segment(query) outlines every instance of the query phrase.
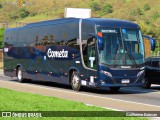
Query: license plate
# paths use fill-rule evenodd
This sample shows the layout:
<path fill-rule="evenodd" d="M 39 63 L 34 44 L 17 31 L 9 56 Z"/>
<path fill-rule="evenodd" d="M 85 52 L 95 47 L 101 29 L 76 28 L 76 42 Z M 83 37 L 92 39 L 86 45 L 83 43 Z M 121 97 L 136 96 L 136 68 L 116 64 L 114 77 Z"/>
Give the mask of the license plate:
<path fill-rule="evenodd" d="M 121 82 L 122 83 L 126 84 L 131 82 L 130 81 L 129 79 L 122 79 Z"/>

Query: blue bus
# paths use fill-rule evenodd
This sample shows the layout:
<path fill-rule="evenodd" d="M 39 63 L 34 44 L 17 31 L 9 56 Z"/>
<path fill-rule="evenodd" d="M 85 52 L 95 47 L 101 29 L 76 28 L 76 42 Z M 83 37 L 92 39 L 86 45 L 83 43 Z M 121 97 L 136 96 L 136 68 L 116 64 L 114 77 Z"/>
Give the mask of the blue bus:
<path fill-rule="evenodd" d="M 71 85 L 73 90 L 78 91 L 84 86 L 89 87 L 104 88 L 109 87 L 113 91 L 118 91 L 121 87 L 138 86 L 142 86 L 144 81 L 145 72 L 145 60 L 144 47 L 142 35 L 140 28 L 137 24 L 128 21 L 115 19 L 95 18 L 79 19 L 81 18 L 64 18 L 60 19 L 52 20 L 28 24 L 24 26 L 16 28 L 10 28 L 5 31 L 4 44 L 4 75 L 12 77 L 17 77 L 19 82 L 26 82 L 30 80 L 48 81 L 53 82 Z"/>

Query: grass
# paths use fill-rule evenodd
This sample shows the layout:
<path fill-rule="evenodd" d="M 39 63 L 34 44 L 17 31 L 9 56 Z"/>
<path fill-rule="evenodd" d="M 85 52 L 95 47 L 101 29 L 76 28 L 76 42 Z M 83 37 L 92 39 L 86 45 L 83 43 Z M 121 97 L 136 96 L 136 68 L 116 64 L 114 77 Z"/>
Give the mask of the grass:
<path fill-rule="evenodd" d="M 14 91 L 2 88 L 0 88 L 0 107 L 0 111 L 86 111 L 86 115 L 87 113 L 87 111 L 112 111 L 110 110 L 98 107 L 92 106 L 88 106 L 82 103 L 66 100 L 61 99 L 53 97 L 44 96 L 36 94 L 32 94 L 28 93 Z M 70 120 L 79 119 L 81 120 L 86 119 L 100 119 L 104 120 L 107 119 L 111 120 L 115 120 L 118 118 L 116 117 L 86 117 L 88 118 L 82 117 L 77 118 L 75 117 L 69 117 L 71 118 L 64 117 L 62 118 L 58 117 L 54 117 L 54 119 L 72 119 Z M 120 117 L 117 119 L 124 120 L 147 120 L 147 118 L 129 117 Z M 52 119 L 48 117 L 44 117 L 46 118 L 41 118 L 42 119 Z M 15 119 L 13 118 L 7 118 L 10 119 Z M 41 119 L 40 118 L 36 118 L 39 119 Z M 35 117 L 34 119 L 36 119 Z M 113 113 L 114 115 L 114 112 Z"/>

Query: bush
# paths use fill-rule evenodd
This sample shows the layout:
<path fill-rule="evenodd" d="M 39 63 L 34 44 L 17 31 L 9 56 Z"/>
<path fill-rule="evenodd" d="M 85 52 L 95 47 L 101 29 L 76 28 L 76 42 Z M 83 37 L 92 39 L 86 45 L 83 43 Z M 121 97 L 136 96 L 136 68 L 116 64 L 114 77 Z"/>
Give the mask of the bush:
<path fill-rule="evenodd" d="M 154 13 L 153 17 L 152 15 L 153 20 L 158 20 L 156 19 L 160 18 L 160 13 L 156 12 L 157 13 Z"/>
<path fill-rule="evenodd" d="M 145 20 L 145 24 L 150 25 L 150 23 L 151 23 L 149 19 L 145 19 L 144 22 Z"/>
<path fill-rule="evenodd" d="M 143 15 L 143 13 L 141 9 L 139 8 L 135 9 L 134 9 L 130 11 L 130 15 L 133 16 Z"/>
<path fill-rule="evenodd" d="M 113 12 L 113 8 L 112 5 L 108 4 L 107 4 L 102 8 L 102 12 L 105 14 L 108 14 Z"/>
<path fill-rule="evenodd" d="M 145 11 L 150 10 L 150 6 L 147 4 L 146 3 L 143 7 L 143 8 Z"/>
<path fill-rule="evenodd" d="M 135 9 L 134 9 L 130 11 L 130 15 L 132 16 L 136 16 L 137 14 Z"/>
<path fill-rule="evenodd" d="M 91 8 L 93 11 L 97 11 L 101 9 L 100 8 L 97 2 L 92 2 L 91 4 Z"/>
<path fill-rule="evenodd" d="M 19 12 L 18 16 L 21 18 L 24 18 L 28 16 L 29 14 L 29 13 L 25 8 L 21 8 L 20 10 L 19 8 L 18 14 Z"/>
<path fill-rule="evenodd" d="M 12 19 L 17 19 L 18 17 L 16 13 L 11 13 L 10 15 L 9 13 L 9 17 Z"/>
<path fill-rule="evenodd" d="M 137 14 L 139 15 L 143 15 L 143 13 L 141 9 L 139 8 L 137 8 Z"/>
<path fill-rule="evenodd" d="M 0 9 L 3 8 L 2 4 L 0 4 Z"/>
<path fill-rule="evenodd" d="M 29 15 L 32 17 L 38 14 L 36 13 L 30 13 Z"/>
<path fill-rule="evenodd" d="M 3 48 L 4 34 L 5 29 L 3 28 L 1 28 L 0 31 L 0 48 Z"/>

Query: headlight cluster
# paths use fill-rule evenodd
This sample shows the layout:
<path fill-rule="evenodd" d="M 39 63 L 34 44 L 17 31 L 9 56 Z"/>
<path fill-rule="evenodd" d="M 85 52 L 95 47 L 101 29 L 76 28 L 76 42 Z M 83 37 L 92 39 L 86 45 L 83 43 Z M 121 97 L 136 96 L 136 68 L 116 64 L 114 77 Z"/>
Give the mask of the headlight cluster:
<path fill-rule="evenodd" d="M 143 74 L 145 70 L 143 70 L 141 71 L 137 74 L 137 77 Z"/>
<path fill-rule="evenodd" d="M 109 72 L 102 70 L 101 69 L 101 73 L 102 73 L 110 77 L 112 77 L 112 74 Z"/>

